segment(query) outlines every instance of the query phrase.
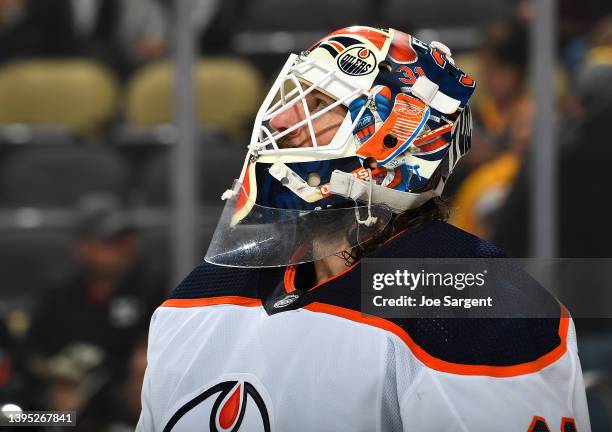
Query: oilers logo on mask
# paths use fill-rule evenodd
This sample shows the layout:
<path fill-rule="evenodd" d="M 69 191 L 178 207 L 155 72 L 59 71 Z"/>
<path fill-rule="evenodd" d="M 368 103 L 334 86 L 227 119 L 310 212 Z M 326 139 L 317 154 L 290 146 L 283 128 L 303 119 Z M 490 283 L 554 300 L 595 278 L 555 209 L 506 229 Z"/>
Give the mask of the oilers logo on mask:
<path fill-rule="evenodd" d="M 348 49 L 338 57 L 338 67 L 345 73 L 349 75 L 356 76 L 365 75 L 371 72 L 374 68 L 376 64 L 376 60 L 374 54 L 366 48 L 362 46 L 356 46 Z"/>

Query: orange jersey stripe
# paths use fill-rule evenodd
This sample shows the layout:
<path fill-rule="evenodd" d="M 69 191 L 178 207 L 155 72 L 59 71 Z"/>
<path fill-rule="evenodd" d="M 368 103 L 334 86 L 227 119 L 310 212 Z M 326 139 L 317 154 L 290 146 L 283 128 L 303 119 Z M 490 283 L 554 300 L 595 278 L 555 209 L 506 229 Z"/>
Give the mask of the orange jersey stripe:
<path fill-rule="evenodd" d="M 297 269 L 297 265 L 293 265 L 286 268 L 284 277 L 285 291 L 289 293 L 295 290 L 295 277 Z M 340 272 L 318 283 L 314 286 L 307 290 L 310 291 L 320 287 L 324 284 L 329 282 L 343 275 L 349 271 L 359 263 L 355 261 L 352 265 L 345 268 Z"/>
<path fill-rule="evenodd" d="M 218 297 L 203 298 L 187 299 L 171 299 L 164 301 L 161 305 L 161 307 L 167 307 L 186 308 L 208 306 L 227 304 L 252 307 L 257 306 L 261 306 L 262 304 L 260 299 L 256 299 L 239 296 L 222 296 Z"/>
<path fill-rule="evenodd" d="M 360 323 L 377 327 L 397 335 L 410 349 L 415 356 L 424 364 L 433 370 L 461 375 L 476 375 L 496 377 L 512 377 L 536 372 L 555 362 L 567 351 L 567 336 L 569 325 L 569 316 L 565 308 L 561 306 L 562 315 L 559 326 L 559 335 L 561 342 L 558 347 L 534 361 L 510 366 L 466 365 L 444 361 L 431 355 L 418 346 L 406 331 L 396 324 L 383 318 L 362 314 L 361 312 L 322 303 L 313 303 L 303 308 L 312 311 L 334 315 Z"/>

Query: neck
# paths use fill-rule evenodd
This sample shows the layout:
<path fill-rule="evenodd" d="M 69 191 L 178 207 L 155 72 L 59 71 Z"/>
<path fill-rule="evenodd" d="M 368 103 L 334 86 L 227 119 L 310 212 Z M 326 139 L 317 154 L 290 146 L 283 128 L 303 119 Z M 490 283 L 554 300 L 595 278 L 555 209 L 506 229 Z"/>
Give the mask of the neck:
<path fill-rule="evenodd" d="M 337 275 L 345 269 L 346 269 L 346 264 L 345 260 L 337 256 L 333 255 L 314 262 L 314 266 L 316 275 L 317 284 L 318 284 Z"/>

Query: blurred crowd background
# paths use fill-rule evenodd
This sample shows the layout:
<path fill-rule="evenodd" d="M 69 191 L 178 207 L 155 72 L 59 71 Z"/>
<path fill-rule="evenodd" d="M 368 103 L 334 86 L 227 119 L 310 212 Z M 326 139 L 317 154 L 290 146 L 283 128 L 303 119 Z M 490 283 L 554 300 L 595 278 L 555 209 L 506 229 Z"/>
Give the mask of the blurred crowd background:
<path fill-rule="evenodd" d="M 78 411 L 79 430 L 132 431 L 140 412 L 140 388 L 146 364 L 147 327 L 152 312 L 175 282 L 170 267 L 171 155 L 178 136 L 173 117 L 174 2 L 165 0 L 0 0 L 0 408 L 17 405 L 25 410 L 70 409 Z M 454 209 L 451 223 L 502 246 L 513 257 L 530 257 L 529 217 L 530 169 L 534 108 L 529 81 L 529 36 L 534 4 L 525 0 L 408 0 L 195 0 L 192 15 L 199 59 L 194 66 L 198 122 L 199 246 L 203 256 L 221 208 L 220 194 L 230 186 L 242 164 L 252 121 L 262 99 L 290 51 L 297 52 L 332 30 L 354 24 L 399 28 L 427 42 L 439 40 L 451 47 L 458 65 L 476 78 L 477 88 L 472 105 L 476 119 L 472 151 L 462 163 L 444 192 Z M 557 27 L 556 100 L 555 137 L 559 152 L 559 255 L 563 257 L 607 258 L 612 237 L 609 167 L 612 153 L 607 127 L 612 124 L 612 14 L 610 1 L 557 1 Z M 610 320 L 577 320 L 594 430 L 609 430 L 612 413 L 612 350 Z"/>

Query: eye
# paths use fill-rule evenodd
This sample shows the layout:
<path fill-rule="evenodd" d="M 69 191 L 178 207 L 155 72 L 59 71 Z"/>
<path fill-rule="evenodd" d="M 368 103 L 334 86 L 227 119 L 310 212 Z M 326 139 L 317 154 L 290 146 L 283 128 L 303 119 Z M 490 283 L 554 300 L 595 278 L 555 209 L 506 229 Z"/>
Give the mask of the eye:
<path fill-rule="evenodd" d="M 329 104 L 328 102 L 320 98 L 316 98 L 315 101 L 315 106 L 313 112 L 317 112 L 322 110 L 326 108 Z"/>

